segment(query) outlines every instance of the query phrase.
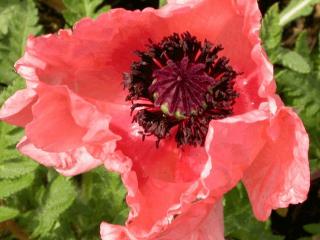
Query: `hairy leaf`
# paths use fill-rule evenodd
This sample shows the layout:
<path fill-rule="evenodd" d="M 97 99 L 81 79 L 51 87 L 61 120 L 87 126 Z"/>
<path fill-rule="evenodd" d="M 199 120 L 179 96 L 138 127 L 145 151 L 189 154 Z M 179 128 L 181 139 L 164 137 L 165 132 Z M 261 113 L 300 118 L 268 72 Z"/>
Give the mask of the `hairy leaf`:
<path fill-rule="evenodd" d="M 15 193 L 20 191 L 25 188 L 29 187 L 33 182 L 35 175 L 32 173 L 30 173 L 19 178 L 2 180 L 0 182 L 0 198 L 5 198 Z"/>
<path fill-rule="evenodd" d="M 167 4 L 167 0 L 159 0 L 159 7 L 161 7 Z"/>
<path fill-rule="evenodd" d="M 279 55 L 282 65 L 297 72 L 307 74 L 305 73 L 310 73 L 311 69 L 310 65 L 308 64 L 307 60 L 298 53 L 297 52 L 285 49 L 282 49 L 281 54 Z"/>
<path fill-rule="evenodd" d="M 0 161 L 0 178 L 16 178 L 29 173 L 33 172 L 38 166 L 38 164 L 31 160 L 27 158 L 20 156 L 20 158 L 18 159 L 9 159 L 9 161 L 2 162 L 2 164 Z"/>
<path fill-rule="evenodd" d="M 14 218 L 19 214 L 19 210 L 16 209 L 3 206 L 0 206 L 0 222 L 6 221 Z"/>
<path fill-rule="evenodd" d="M 0 122 L 0 148 L 1 154 L 0 159 L 4 159 L 5 160 L 2 155 L 8 155 L 13 154 L 11 155 L 17 156 L 17 153 L 15 149 L 15 146 L 19 140 L 20 140 L 23 135 L 22 129 L 18 128 L 15 126 L 10 125 L 3 122 Z"/>
<path fill-rule="evenodd" d="M 288 70 L 281 70 L 276 76 L 279 88 L 279 89 L 287 103 L 295 108 L 303 119 L 305 124 L 310 127 L 315 126 L 317 122 L 320 123 L 320 98 L 318 97 L 320 94 L 320 79 L 318 79 L 315 73 L 309 74 L 299 74 L 295 72 Z"/>
<path fill-rule="evenodd" d="M 103 0 L 63 0 L 63 2 L 66 8 L 67 9 L 63 11 L 63 15 L 69 25 L 71 26 L 78 20 L 83 17 L 95 17 L 101 12 L 106 11 L 111 8 L 110 7 L 109 5 L 105 6 L 101 9 L 100 8 L 98 12 L 98 8 L 103 2 Z"/>
<path fill-rule="evenodd" d="M 314 55 L 314 62 L 315 70 L 317 74 L 318 79 L 320 79 L 320 33 L 319 31 L 318 40 L 318 47 L 316 53 Z"/>
<path fill-rule="evenodd" d="M 75 189 L 72 183 L 63 176 L 57 176 L 52 183 L 50 187 L 48 192 L 46 201 L 38 217 L 39 224 L 32 234 L 33 237 L 46 236 L 51 230 L 61 214 L 67 210 L 72 204 L 75 199 L 77 194 Z"/>
<path fill-rule="evenodd" d="M 105 168 L 101 167 L 81 176 L 82 177 L 81 186 L 82 191 L 80 196 L 70 210 L 69 216 L 76 216 L 77 222 L 75 226 L 80 229 L 83 229 L 82 234 L 90 239 L 94 236 L 99 240 L 99 227 L 101 222 L 104 221 L 117 224 L 123 224 L 127 218 L 129 210 L 125 202 L 126 191 L 121 182 L 120 177 L 116 174 L 108 172 Z M 80 209 L 81 214 L 76 214 Z M 68 220 L 68 215 L 64 217 Z M 74 222 L 74 217 L 70 220 Z M 89 206 L 96 206 L 93 208 L 87 206 Z M 68 225 L 64 226 L 68 228 Z"/>
<path fill-rule="evenodd" d="M 240 240 L 257 240 L 255 239 L 264 240 L 280 240 L 284 237 L 273 235 L 270 229 L 269 223 L 258 222 L 254 217 L 252 213 L 250 204 L 246 193 L 242 184 L 240 184 L 225 196 L 224 200 L 225 208 L 224 206 L 225 224 L 225 235 L 230 238 L 234 238 Z"/>
<path fill-rule="evenodd" d="M 33 0 L 26 0 L 24 1 L 13 1 L 14 5 L 11 19 L 7 29 L 7 33 L 1 41 L 0 48 L 0 53 L 2 57 L 0 60 L 1 83 L 8 84 L 18 78 L 16 73 L 14 71 L 13 66 L 15 62 L 18 58 L 22 56 L 26 43 L 27 37 L 31 34 L 36 35 L 41 31 L 41 27 L 37 25 L 38 21 L 38 12 L 36 8 Z"/>
<path fill-rule="evenodd" d="M 311 73 L 307 74 L 301 74 L 287 69 L 279 72 L 276 76 L 277 81 L 278 85 L 278 89 L 282 97 L 286 104 L 294 107 L 303 121 L 308 131 L 311 141 L 310 157 L 311 159 L 311 167 L 318 168 L 319 164 L 320 154 L 320 138 L 319 140 L 320 126 L 319 124 L 320 120 L 320 79 L 316 72 L 312 71 Z"/>
<path fill-rule="evenodd" d="M 11 1 L 1 1 L 0 4 L 0 38 L 7 34 L 8 33 L 9 25 L 12 20 L 13 19 L 15 6 L 17 5 L 17 1 L 13 0 Z"/>
<path fill-rule="evenodd" d="M 18 90 L 24 88 L 25 86 L 25 81 L 23 81 L 20 77 L 16 76 L 15 76 L 13 80 L 12 79 L 11 84 L 2 91 L 0 93 L 0 106 L 11 96 Z"/>
<path fill-rule="evenodd" d="M 309 62 L 310 60 L 311 48 L 309 47 L 308 38 L 308 34 L 306 30 L 305 30 L 301 32 L 298 37 L 295 44 L 295 48 L 294 51 L 301 55 L 301 56 Z"/>
<path fill-rule="evenodd" d="M 320 223 L 317 224 L 310 224 L 306 225 L 303 227 L 305 231 L 306 231 L 311 234 L 316 235 L 318 235 L 319 234 L 320 236 Z"/>
<path fill-rule="evenodd" d="M 275 62 L 277 57 L 279 46 L 280 48 L 282 34 L 283 30 L 279 23 L 280 16 L 279 15 L 279 8 L 278 3 L 276 3 L 268 10 L 264 18 L 263 19 L 261 33 L 261 37 L 263 41 L 263 45 L 270 58 L 271 62 Z"/>

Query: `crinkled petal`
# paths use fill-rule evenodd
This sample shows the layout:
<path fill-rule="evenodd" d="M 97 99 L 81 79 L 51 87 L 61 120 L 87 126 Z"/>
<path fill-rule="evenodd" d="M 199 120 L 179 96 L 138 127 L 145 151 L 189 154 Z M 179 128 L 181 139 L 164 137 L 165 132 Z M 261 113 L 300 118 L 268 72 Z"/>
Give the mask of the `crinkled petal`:
<path fill-rule="evenodd" d="M 32 107 L 33 116 L 33 120 L 26 125 L 26 134 L 31 142 L 37 147 L 47 151 L 66 151 L 85 144 L 97 144 L 118 139 L 120 139 L 109 130 L 110 116 L 100 113 L 95 106 L 74 94 L 64 87 L 50 87 L 46 85 L 42 85 L 37 88 L 38 100 Z"/>
<path fill-rule="evenodd" d="M 188 211 L 195 201 L 208 198 L 209 194 L 203 180 L 209 175 L 211 167 L 209 159 L 205 151 L 202 152 L 194 148 L 187 149 L 183 152 L 175 147 L 175 143 L 169 143 L 163 144 L 158 150 L 155 146 L 155 142 L 141 142 L 140 136 L 139 141 L 140 148 L 133 142 L 126 148 L 122 148 L 126 155 L 121 152 L 109 157 L 105 162 L 105 166 L 110 170 L 115 171 L 121 174 L 123 182 L 128 191 L 127 202 L 131 209 L 124 232 L 120 232 L 118 227 L 114 228 L 110 224 L 104 233 L 110 231 L 118 237 L 130 235 L 135 236 L 129 239 L 151 239 L 156 236 L 169 227 L 172 220 L 176 217 Z M 190 175 L 186 177 L 180 172 L 184 170 L 189 171 Z M 190 170 L 193 165 L 194 169 Z"/>
<path fill-rule="evenodd" d="M 151 14 L 155 14 L 160 18 L 157 30 L 163 36 L 176 32 L 180 32 L 189 31 L 201 39 L 207 39 L 215 43 L 221 43 L 224 47 L 222 54 L 230 58 L 231 64 L 237 71 L 241 73 L 236 82 L 236 89 L 239 94 L 234 107 L 234 114 L 242 114 L 252 110 L 258 109 L 261 103 L 268 101 L 269 96 L 275 97 L 275 85 L 272 66 L 267 59 L 266 55 L 261 46 L 259 35 L 261 16 L 256 0 L 219 1 L 217 0 L 190 0 L 188 1 L 171 1 L 164 8 L 159 10 L 147 9 L 142 12 L 136 12 L 139 19 L 147 13 Z M 131 30 L 115 34 L 114 40 L 124 42 L 128 39 L 139 39 L 139 42 L 132 51 L 138 49 L 143 49 L 143 44 L 141 44 L 142 35 L 134 30 Z M 117 128 L 123 128 L 123 132 L 130 132 L 132 127 L 130 123 L 121 125 L 117 122 L 112 121 L 110 125 L 118 125 Z M 119 11 L 116 15 L 119 19 L 124 19 L 132 13 Z M 127 61 L 116 61 L 115 64 L 124 67 L 130 65 L 130 59 Z M 106 110 L 109 114 L 114 115 L 112 108 Z M 157 36 L 148 36 L 152 39 L 157 40 Z M 129 107 L 121 103 L 125 107 L 129 110 Z M 132 20 L 137 22 L 139 24 L 140 20 Z M 146 27 L 142 25 L 142 30 Z M 149 29 L 145 34 L 149 34 Z M 164 28 L 161 24 L 165 24 Z"/>
<path fill-rule="evenodd" d="M 136 58 L 133 51 L 145 49 L 148 40 L 159 41 L 164 37 L 176 32 L 180 33 L 188 31 L 202 40 L 207 39 L 216 44 L 221 44 L 225 47 L 222 54 L 230 58 L 231 64 L 237 71 L 243 73 L 238 77 L 236 86 L 240 96 L 235 107 L 235 113 L 241 113 L 257 108 L 269 93 L 274 94 L 275 90 L 271 65 L 267 60 L 260 43 L 259 34 L 261 16 L 256 0 L 229 0 L 225 1 L 215 0 L 191 0 L 189 1 L 171 1 L 165 8 L 158 10 L 148 8 L 142 11 L 128 11 L 121 9 L 114 9 L 94 20 L 86 18 L 78 22 L 72 30 L 61 30 L 58 34 L 29 38 L 25 55 L 17 62 L 16 67 L 18 73 L 30 82 L 41 81 L 51 85 L 65 85 L 79 95 L 95 99 L 123 104 L 126 94 L 122 87 L 122 73 L 130 71 L 130 65 Z"/>
<path fill-rule="evenodd" d="M 221 196 L 235 186 L 242 177 L 244 172 L 250 165 L 256 157 L 265 143 L 265 131 L 268 121 L 269 113 L 261 109 L 262 110 L 257 110 L 241 115 L 220 120 L 211 121 L 206 141 L 206 148 L 208 153 L 212 159 L 212 172 L 206 180 L 207 185 L 215 196 Z"/>
<path fill-rule="evenodd" d="M 190 209 L 190 210 L 175 219 L 169 229 L 160 235 L 157 239 L 162 240 L 182 239 L 187 240 L 224 240 L 224 232 L 223 209 L 222 201 L 212 202 L 201 201 L 194 204 Z"/>
<path fill-rule="evenodd" d="M 125 227 L 118 225 L 113 225 L 106 222 L 102 222 L 100 226 L 100 231 L 101 239 L 104 240 L 120 240 L 137 239 L 133 236 L 130 236 L 130 234 Z"/>
<path fill-rule="evenodd" d="M 76 124 L 74 119 L 71 114 L 71 110 L 69 102 L 70 100 L 67 94 L 67 90 L 63 88 L 57 88 L 43 87 L 37 89 L 38 97 L 38 101 L 32 106 L 33 120 L 26 125 L 26 134 L 31 142 L 36 146 L 45 150 L 54 151 L 63 151 L 77 146 L 82 143 L 81 139 L 87 130 Z"/>
<path fill-rule="evenodd" d="M 245 172 L 243 180 L 249 195 L 250 200 L 256 217 L 261 220 L 266 220 L 269 216 L 272 209 L 288 207 L 289 204 L 296 204 L 306 200 L 310 182 L 310 178 L 308 156 L 308 147 L 309 145 L 308 136 L 299 117 L 290 108 L 282 108 L 278 113 L 271 121 L 268 130 L 268 139 L 264 147 L 259 153 L 250 168 Z"/>
<path fill-rule="evenodd" d="M 178 239 L 191 240 L 224 240 L 223 208 L 221 201 L 217 201 L 217 203 L 212 203 L 203 202 L 194 204 L 188 212 L 179 216 L 174 220 L 172 224 L 167 230 L 153 238 L 149 238 L 147 239 L 168 240 Z M 100 227 L 100 231 L 102 240 L 131 240 L 140 239 L 131 234 L 129 230 L 125 227 L 117 225 L 114 225 L 103 222 Z"/>
<path fill-rule="evenodd" d="M 123 72 L 130 70 L 131 62 L 136 58 L 133 51 L 143 48 L 150 38 L 155 39 L 159 39 L 168 33 L 162 33 L 166 28 L 162 19 L 155 14 L 150 12 L 128 11 L 121 9 L 113 9 L 94 20 L 87 18 L 80 20 L 73 28 L 73 30 L 62 30 L 57 34 L 53 34 L 37 37 L 30 37 L 28 40 L 25 54 L 15 65 L 18 73 L 27 80 L 35 82 L 40 81 L 50 85 L 65 85 L 80 96 L 88 97 L 99 100 L 124 103 L 125 99 L 125 92 L 123 91 L 122 78 Z M 157 31 L 154 31 L 154 26 L 158 26 Z"/>
<path fill-rule="evenodd" d="M 6 121 L 8 123 L 19 126 L 24 126 L 31 121 L 33 117 L 32 115 L 31 108 L 37 99 L 37 95 L 35 91 L 27 88 L 27 89 L 20 90 L 18 91 L 5 102 L 0 111 L 0 120 Z"/>
<path fill-rule="evenodd" d="M 118 143 L 118 149 L 122 151 L 127 156 L 132 159 L 134 169 L 140 176 L 148 176 L 168 182 L 191 182 L 196 179 L 198 179 L 202 171 L 208 160 L 208 156 L 206 152 L 203 148 L 193 148 L 188 146 L 183 149 L 176 148 L 176 143 L 173 138 L 161 141 L 159 149 L 156 146 L 156 139 L 149 138 L 142 142 L 142 137 L 138 132 L 135 137 L 131 136 L 122 135 L 122 139 Z M 139 127 L 135 130 L 138 131 Z"/>
<path fill-rule="evenodd" d="M 46 166 L 53 167 L 65 175 L 73 175 L 87 171 L 103 163 L 110 153 L 115 152 L 116 144 L 120 137 L 114 134 L 109 128 L 111 117 L 108 115 L 99 111 L 96 106 L 74 94 L 65 87 L 61 86 L 52 87 L 41 83 L 35 89 L 37 100 L 32 106 L 32 119 L 26 126 L 26 136 L 17 147 L 20 151 Z"/>
<path fill-rule="evenodd" d="M 212 233 L 208 227 L 200 227 L 200 222 L 215 222 L 211 217 L 217 210 L 212 210 L 213 204 L 242 178 L 243 174 L 258 157 L 268 144 L 270 119 L 277 110 L 278 106 L 263 109 L 270 98 L 275 98 L 275 86 L 272 67 L 262 49 L 259 37 L 259 32 L 261 17 L 256 0 L 170 0 L 167 6 L 159 10 L 148 8 L 142 11 L 128 11 L 121 9 L 114 9 L 94 20 L 86 18 L 78 22 L 72 30 L 61 30 L 58 34 L 29 38 L 25 55 L 16 64 L 17 72 L 26 79 L 29 87 L 36 88 L 39 98 L 32 108 L 33 119 L 26 127 L 26 132 L 30 146 L 26 143 L 25 152 L 32 149 L 31 153 L 39 154 L 37 158 L 46 163 L 44 159 L 48 158 L 57 169 L 67 165 L 61 161 L 63 156 L 54 157 L 44 156 L 48 153 L 66 153 L 72 156 L 74 151 L 86 151 L 80 156 L 89 156 L 104 161 L 106 168 L 120 173 L 124 184 L 128 191 L 127 202 L 131 210 L 125 227 L 102 223 L 101 234 L 104 239 L 188 239 L 207 240 Z M 205 148 L 177 148 L 173 137 L 161 141 L 159 149 L 155 147 L 155 139 L 148 137 L 142 142 L 140 133 L 141 127 L 131 123 L 130 108 L 125 102 L 126 93 L 122 85 L 122 73 L 130 70 L 130 65 L 136 58 L 132 52 L 144 49 L 150 38 L 155 42 L 175 32 L 181 33 L 188 31 L 202 40 L 207 39 L 216 44 L 222 44 L 224 48 L 222 54 L 230 59 L 230 63 L 241 75 L 236 78 L 236 89 L 239 95 L 234 108 L 234 116 L 226 119 L 211 121 Z M 122 137 L 117 143 L 117 151 L 113 152 L 113 147 L 102 143 L 119 140 L 112 132 Z M 216 239 L 223 239 L 220 226 L 217 231 Z M 42 91 L 42 84 L 51 86 Z M 41 153 L 32 148 L 40 149 Z"/>
<path fill-rule="evenodd" d="M 17 146 L 18 150 L 22 153 L 30 157 L 46 167 L 54 167 L 57 171 L 66 176 L 73 176 L 90 170 L 104 163 L 99 159 L 93 157 L 88 151 L 85 147 L 80 147 L 67 152 L 47 152 L 34 146 L 25 136 L 20 142 Z M 114 146 L 115 149 L 115 143 Z"/>
<path fill-rule="evenodd" d="M 159 12 L 167 18 L 172 32 L 182 32 L 187 30 L 201 39 L 207 39 L 212 42 L 218 44 L 222 44 L 224 51 L 220 54 L 229 58 L 231 64 L 241 75 L 237 78 L 236 87 L 238 93 L 240 94 L 235 105 L 234 110 L 236 114 L 243 113 L 250 110 L 258 108 L 260 103 L 266 100 L 266 97 L 275 93 L 275 83 L 273 79 L 273 69 L 262 48 L 259 33 L 261 21 L 261 14 L 256 0 L 228 0 L 224 1 L 218 0 L 173 0 Z"/>

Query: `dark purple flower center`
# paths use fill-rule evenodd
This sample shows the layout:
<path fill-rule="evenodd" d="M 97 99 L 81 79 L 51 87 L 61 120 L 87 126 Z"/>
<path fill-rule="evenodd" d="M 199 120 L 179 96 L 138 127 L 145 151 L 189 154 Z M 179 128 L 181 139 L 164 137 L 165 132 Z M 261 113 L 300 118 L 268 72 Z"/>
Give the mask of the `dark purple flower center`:
<path fill-rule="evenodd" d="M 128 89 L 129 93 L 126 100 L 132 101 L 133 121 L 138 123 L 143 129 L 142 136 L 154 135 L 158 139 L 157 143 L 171 134 L 175 134 L 175 138 L 178 146 L 186 145 L 203 146 L 205 141 L 210 121 L 214 119 L 220 119 L 230 116 L 233 112 L 233 106 L 238 95 L 234 89 L 234 85 L 237 74 L 229 64 L 229 60 L 224 57 L 218 57 L 218 53 L 223 49 L 221 45 L 215 46 L 206 40 L 202 43 L 188 32 L 186 32 L 180 35 L 176 33 L 164 38 L 161 42 L 155 43 L 150 40 L 146 50 L 135 52 L 141 60 L 132 63 L 130 73 L 124 73 L 124 86 Z"/>
<path fill-rule="evenodd" d="M 205 64 L 201 63 L 195 63 L 189 62 L 189 57 L 185 57 L 179 62 L 174 62 L 169 59 L 166 66 L 153 72 L 154 80 L 148 89 L 149 93 L 153 94 L 154 100 L 154 105 L 161 108 L 163 112 L 169 115 L 174 115 L 178 118 L 184 118 L 189 117 L 192 115 L 196 115 L 201 108 L 198 107 L 202 105 L 205 106 L 205 95 L 212 84 L 213 79 L 205 73 Z"/>

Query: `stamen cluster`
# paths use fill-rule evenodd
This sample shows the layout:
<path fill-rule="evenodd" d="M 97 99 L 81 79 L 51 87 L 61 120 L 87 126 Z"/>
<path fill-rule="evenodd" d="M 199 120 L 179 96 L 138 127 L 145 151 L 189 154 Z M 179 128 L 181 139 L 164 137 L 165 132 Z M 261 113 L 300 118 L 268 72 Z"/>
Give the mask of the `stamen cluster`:
<path fill-rule="evenodd" d="M 188 145 L 199 146 L 204 146 L 210 120 L 221 119 L 230 116 L 233 112 L 233 106 L 238 95 L 234 89 L 234 85 L 237 74 L 229 64 L 229 60 L 224 57 L 218 57 L 218 53 L 223 49 L 221 45 L 216 46 L 206 40 L 203 43 L 186 31 L 183 35 L 175 33 L 156 43 L 150 40 L 145 51 L 136 51 L 136 55 L 141 59 L 132 63 L 130 73 L 124 73 L 124 86 L 129 90 L 126 100 L 132 102 L 133 121 L 138 123 L 143 129 L 142 133 L 143 139 L 151 134 L 157 137 L 157 147 L 161 139 L 167 138 L 170 134 L 174 134 L 178 146 Z"/>

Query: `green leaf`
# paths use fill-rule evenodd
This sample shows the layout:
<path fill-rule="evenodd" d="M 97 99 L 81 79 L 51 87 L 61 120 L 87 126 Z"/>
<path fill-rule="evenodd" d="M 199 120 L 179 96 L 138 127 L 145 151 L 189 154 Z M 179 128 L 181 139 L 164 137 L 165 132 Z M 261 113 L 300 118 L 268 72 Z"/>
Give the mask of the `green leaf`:
<path fill-rule="evenodd" d="M 261 33 L 261 37 L 263 41 L 264 46 L 268 49 L 274 49 L 280 46 L 282 33 L 282 28 L 279 24 L 279 18 L 280 20 L 279 11 L 279 5 L 280 4 L 276 3 L 269 8 L 266 14 L 263 19 L 262 24 Z"/>
<path fill-rule="evenodd" d="M 277 79 L 282 92 L 284 93 L 286 98 L 291 105 L 296 107 L 299 112 L 306 116 L 305 123 L 314 124 L 318 120 L 320 120 L 320 116 L 318 112 L 320 105 L 320 99 L 316 96 L 319 96 L 320 92 L 320 80 L 316 77 L 315 73 L 309 74 L 311 75 L 298 74 L 289 70 L 283 70 L 277 74 Z M 314 123 L 309 121 L 315 121 Z"/>
<path fill-rule="evenodd" d="M 9 149 L 11 150 L 6 149 L 2 151 L 1 150 L 0 159 L 1 165 L 8 161 L 8 160 L 15 159 L 15 160 L 21 158 L 21 154 L 16 150 Z M 1 178 L 2 178 L 1 174 L 0 177 Z"/>
<path fill-rule="evenodd" d="M 126 190 L 123 186 L 119 175 L 109 172 L 107 172 L 104 168 L 100 168 L 95 171 L 95 175 L 96 182 L 100 182 L 99 186 L 95 186 L 92 189 L 93 192 L 92 197 L 93 202 L 100 205 L 101 208 L 104 208 L 101 204 L 100 199 L 104 199 L 103 202 L 108 204 L 109 208 L 104 210 L 110 220 L 116 219 L 120 212 L 122 212 L 122 216 L 124 214 L 123 210 L 128 208 L 124 200 L 126 195 Z M 97 195 L 95 194 L 100 193 Z"/>
<path fill-rule="evenodd" d="M 283 98 L 287 104 L 292 106 L 296 109 L 303 120 L 305 125 L 314 131 L 309 131 L 310 134 L 317 134 L 320 129 L 318 125 L 320 121 L 320 98 L 317 96 L 320 96 L 320 79 L 317 77 L 315 71 L 310 74 L 301 74 L 288 70 L 283 70 L 276 74 L 276 77 L 279 89 Z"/>
<path fill-rule="evenodd" d="M 20 140 L 23 135 L 23 133 L 22 129 L 15 126 L 10 125 L 3 122 L 0 122 L 0 153 L 1 151 L 0 157 L 0 161 L 3 161 L 9 159 L 20 158 L 21 155 L 16 151 L 15 146 L 19 140 Z"/>
<path fill-rule="evenodd" d="M 282 51 L 279 57 L 281 61 L 282 65 L 297 72 L 302 73 L 310 73 L 311 69 L 310 65 L 309 64 L 305 58 L 304 58 L 298 53 L 297 52 L 286 49 L 282 49 Z"/>
<path fill-rule="evenodd" d="M 19 214 L 19 210 L 12 208 L 1 206 L 0 207 L 0 222 L 3 222 L 14 218 Z"/>
<path fill-rule="evenodd" d="M 160 0 L 159 3 L 159 8 L 167 4 L 167 0 Z"/>
<path fill-rule="evenodd" d="M 9 24 L 13 18 L 14 14 L 15 5 L 17 4 L 17 1 L 13 0 L 11 1 L 1 1 L 0 4 L 0 37 L 1 39 L 2 35 L 6 35 L 8 33 L 9 25 Z"/>
<path fill-rule="evenodd" d="M 23 81 L 20 77 L 16 76 L 15 77 L 12 81 L 10 85 L 3 90 L 0 94 L 0 106 L 11 96 L 18 90 L 24 88 L 25 86 L 25 81 Z"/>
<path fill-rule="evenodd" d="M 317 172 L 320 171 L 320 158 L 315 158 L 317 159 L 310 159 L 310 168 L 312 172 L 313 174 L 313 172 Z M 313 154 L 316 155 L 320 156 L 320 155 L 319 151 L 318 153 Z M 319 147 L 318 152 L 320 149 Z M 311 149 L 314 151 L 316 150 Z"/>
<path fill-rule="evenodd" d="M 129 213 L 129 209 L 126 208 L 124 209 L 118 213 L 112 222 L 114 224 L 124 224 L 127 218 Z"/>
<path fill-rule="evenodd" d="M 311 48 L 309 47 L 308 38 L 308 32 L 305 30 L 299 34 L 295 44 L 295 49 L 293 50 L 309 61 L 310 60 Z"/>
<path fill-rule="evenodd" d="M 10 27 L 11 32 L 10 41 L 10 48 L 13 48 L 15 51 L 11 57 L 14 61 L 23 54 L 25 47 L 27 39 L 31 34 L 36 35 L 41 32 L 41 28 L 38 24 L 39 19 L 38 18 L 38 11 L 33 0 L 27 0 L 21 2 L 15 16 L 15 20 L 11 28 Z M 20 20 L 23 19 L 23 21 Z"/>
<path fill-rule="evenodd" d="M 279 15 L 279 9 L 278 2 L 271 7 L 270 8 L 263 19 L 261 33 L 261 37 L 263 41 L 263 45 L 266 51 L 271 59 L 272 62 L 275 62 L 277 55 L 277 49 L 280 47 L 282 34 L 283 30 L 279 23 L 280 16 Z"/>
<path fill-rule="evenodd" d="M 315 4 L 320 3 L 320 0 L 291 0 L 287 7 L 281 12 L 279 24 L 283 26 L 298 18 L 302 16 L 306 16 L 310 15 L 312 11 Z"/>
<path fill-rule="evenodd" d="M 14 71 L 13 66 L 17 59 L 21 57 L 24 51 L 26 43 L 27 37 L 31 34 L 36 35 L 41 31 L 41 27 L 38 24 L 38 13 L 37 9 L 33 0 L 27 0 L 23 1 L 12 1 L 15 3 L 12 17 L 8 26 L 7 33 L 1 41 L 0 46 L 0 53 L 2 57 L 0 61 L 0 67 L 1 77 L 0 81 L 5 84 L 9 84 L 13 81 L 19 77 L 17 75 Z"/>
<path fill-rule="evenodd" d="M 81 175 L 81 193 L 70 209 L 61 216 L 60 219 L 61 224 L 58 231 L 62 231 L 63 227 L 65 232 L 69 229 L 71 224 L 73 228 L 81 229 L 81 236 L 85 239 L 99 239 L 99 227 L 102 221 L 105 221 L 116 224 L 124 224 L 127 218 L 129 210 L 125 202 L 126 190 L 123 186 L 119 175 L 109 172 L 105 168 L 101 167 Z M 81 214 L 77 213 L 81 212 Z"/>
<path fill-rule="evenodd" d="M 0 163 L 0 178 L 6 178 L 10 179 L 19 177 L 26 174 L 33 172 L 38 166 L 39 165 L 30 159 L 20 156 L 20 158 L 17 162 L 12 159 L 9 161 L 4 162 Z"/>
<path fill-rule="evenodd" d="M 72 183 L 63 176 L 57 176 L 52 183 L 49 189 L 45 203 L 38 217 L 39 224 L 32 234 L 32 237 L 46 236 L 51 230 L 61 214 L 67 210 L 71 206 L 75 199 L 77 194 L 75 189 Z"/>
<path fill-rule="evenodd" d="M 306 127 L 309 134 L 310 140 L 310 164 L 313 171 L 319 169 L 320 159 L 320 141 L 319 137 L 320 131 L 320 124 L 319 126 L 320 118 L 320 75 L 318 75 L 317 70 L 313 69 L 309 74 L 303 74 L 299 73 L 286 69 L 278 72 L 276 75 L 278 90 L 280 94 L 286 105 L 294 107 L 297 112 L 302 119 L 304 124 Z"/>
<path fill-rule="evenodd" d="M 25 188 L 29 187 L 33 182 L 35 175 L 33 174 L 28 174 L 19 178 L 2 180 L 0 182 L 0 198 L 5 198 L 15 193 L 20 191 Z"/>
<path fill-rule="evenodd" d="M 318 40 L 318 47 L 316 53 L 314 55 L 314 59 L 315 71 L 317 72 L 317 76 L 319 80 L 320 78 L 320 33 L 319 31 Z"/>
<path fill-rule="evenodd" d="M 97 9 L 103 2 L 103 0 L 63 0 L 66 10 L 63 11 L 63 15 L 69 25 L 72 26 L 75 22 L 81 18 L 86 17 L 95 17 L 100 13 L 103 11 L 107 12 L 110 8 L 110 5 L 104 6 L 102 10 L 101 8 L 98 12 Z"/>
<path fill-rule="evenodd" d="M 316 224 L 310 224 L 303 226 L 304 230 L 311 234 L 316 235 L 320 234 L 320 223 Z"/>
<path fill-rule="evenodd" d="M 255 239 L 264 240 L 280 240 L 284 237 L 273 235 L 270 228 L 269 223 L 258 222 L 253 216 L 251 211 L 251 207 L 246 193 L 242 184 L 240 184 L 231 191 L 225 195 L 224 201 L 225 229 L 225 235 L 229 238 L 234 238 L 240 240 L 257 240 Z"/>
<path fill-rule="evenodd" d="M 8 159 L 18 159 L 22 156 L 17 152 L 15 147 L 17 143 L 21 138 L 23 136 L 23 132 L 22 129 L 15 126 L 10 125 L 4 122 L 0 122 L 0 162 L 4 161 Z"/>

